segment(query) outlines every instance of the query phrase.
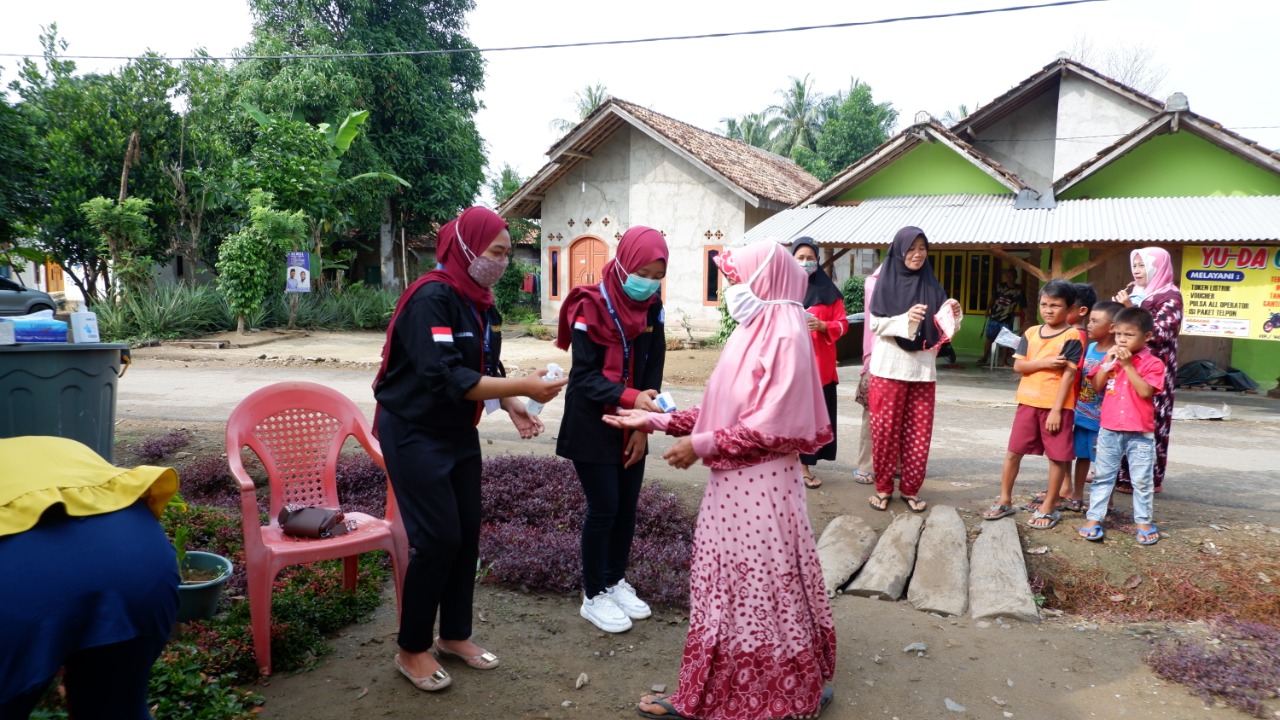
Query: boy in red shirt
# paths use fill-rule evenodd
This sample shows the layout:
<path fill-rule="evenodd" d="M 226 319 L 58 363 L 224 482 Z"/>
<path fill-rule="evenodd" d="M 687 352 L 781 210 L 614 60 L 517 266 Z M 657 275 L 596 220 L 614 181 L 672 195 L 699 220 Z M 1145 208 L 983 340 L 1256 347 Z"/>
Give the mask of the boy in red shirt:
<path fill-rule="evenodd" d="M 1068 323 L 1068 312 L 1076 303 L 1076 291 L 1072 284 L 1063 280 L 1052 280 L 1040 292 L 1039 309 L 1044 324 L 1027 329 L 1014 356 L 1014 371 L 1023 374 L 1017 393 L 1018 406 L 1002 470 L 1000 499 L 983 514 L 985 520 L 995 520 L 1015 513 L 1011 497 L 1024 454 L 1045 455 L 1050 463 L 1050 483 L 1041 508 L 1051 512 L 1036 511 L 1028 526 L 1038 529 L 1051 529 L 1060 521 L 1060 515 L 1056 508 L 1060 488 L 1075 456 L 1073 440 L 1073 412 L 1076 396 L 1075 377 L 1084 349 L 1078 330 Z"/>
<path fill-rule="evenodd" d="M 1146 347 L 1154 332 L 1153 318 L 1147 310 L 1137 307 L 1127 307 L 1117 313 L 1113 322 L 1115 342 L 1103 363 L 1092 370 L 1090 376 L 1095 391 L 1104 393 L 1101 411 L 1101 426 L 1097 442 L 1097 460 L 1086 523 L 1078 531 L 1086 540 L 1100 541 L 1105 537 L 1101 522 L 1105 517 L 1122 458 L 1127 458 L 1133 487 L 1133 511 L 1139 545 L 1153 546 L 1161 539 L 1158 529 L 1152 521 L 1154 488 L 1153 479 L 1155 452 L 1154 395 L 1162 390 L 1166 368 Z"/>

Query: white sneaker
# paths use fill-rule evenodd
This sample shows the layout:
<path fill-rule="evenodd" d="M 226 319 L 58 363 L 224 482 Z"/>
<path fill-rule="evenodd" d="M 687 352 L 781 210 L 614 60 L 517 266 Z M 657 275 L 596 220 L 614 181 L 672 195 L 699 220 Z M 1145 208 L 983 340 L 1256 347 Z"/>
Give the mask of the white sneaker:
<path fill-rule="evenodd" d="M 629 618 L 636 620 L 648 618 L 652 615 L 650 606 L 638 597 L 634 589 L 624 578 L 614 586 L 607 589 L 608 595 L 613 601 Z"/>
<path fill-rule="evenodd" d="M 581 616 L 586 619 L 605 632 L 616 633 L 624 632 L 632 628 L 632 622 L 625 612 L 618 606 L 607 592 L 603 592 L 590 599 L 585 597 L 580 611 Z"/>

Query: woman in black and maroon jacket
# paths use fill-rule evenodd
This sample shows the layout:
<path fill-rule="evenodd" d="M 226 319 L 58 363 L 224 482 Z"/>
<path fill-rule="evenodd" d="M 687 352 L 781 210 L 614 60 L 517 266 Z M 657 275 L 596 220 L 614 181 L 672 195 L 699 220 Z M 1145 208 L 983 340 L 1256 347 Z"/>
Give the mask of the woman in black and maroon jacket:
<path fill-rule="evenodd" d="M 375 424 L 389 477 L 412 550 L 403 587 L 396 667 L 419 689 L 436 692 L 453 682 L 435 656 L 451 656 L 481 670 L 497 668 L 498 658 L 472 642 L 472 604 L 481 515 L 481 456 L 477 425 L 483 411 L 506 410 L 524 439 L 538 435 L 544 428 L 536 416 L 529 415 L 517 395 L 547 402 L 557 395 L 565 382 L 542 382 L 543 371 L 520 379 L 506 378 L 501 361 L 501 317 L 493 306 L 492 285 L 503 276 L 512 248 L 506 222 L 490 210 L 473 206 L 441 229 L 437 245 L 441 266 L 414 282 L 401 297 L 388 328 L 382 366 L 373 385 L 378 405 Z M 440 619 L 440 636 L 432 641 L 437 612 Z"/>

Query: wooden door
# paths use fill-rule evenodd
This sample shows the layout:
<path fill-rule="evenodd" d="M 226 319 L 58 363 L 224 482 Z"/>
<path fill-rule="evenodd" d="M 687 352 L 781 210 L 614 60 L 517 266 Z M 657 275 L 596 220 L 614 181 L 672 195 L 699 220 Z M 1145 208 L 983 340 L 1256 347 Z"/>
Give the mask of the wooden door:
<path fill-rule="evenodd" d="M 65 291 L 65 282 L 62 268 L 55 263 L 45 262 L 45 271 L 46 283 L 45 292 L 52 293 Z"/>
<path fill-rule="evenodd" d="M 598 238 L 590 236 L 584 236 L 573 243 L 570 247 L 569 254 L 570 258 L 570 288 L 582 285 L 599 283 L 601 270 L 607 259 L 608 254 L 607 247 L 603 241 Z"/>

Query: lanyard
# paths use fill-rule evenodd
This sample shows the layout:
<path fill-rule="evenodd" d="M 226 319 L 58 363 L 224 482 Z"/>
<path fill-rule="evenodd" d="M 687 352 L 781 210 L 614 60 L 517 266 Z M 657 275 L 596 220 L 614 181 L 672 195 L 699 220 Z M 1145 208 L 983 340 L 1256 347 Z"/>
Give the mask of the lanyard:
<path fill-rule="evenodd" d="M 491 327 L 486 316 L 481 313 L 472 302 L 471 306 L 479 323 L 483 330 L 483 344 L 482 371 L 484 374 L 496 377 L 496 363 L 492 362 L 491 351 Z"/>
<path fill-rule="evenodd" d="M 618 316 L 613 307 L 603 281 L 599 285 L 606 307 L 618 330 L 621 339 L 624 356 L 622 375 L 622 384 L 626 387 L 629 376 L 631 353 L 631 346 L 626 337 L 625 332 Z"/>

